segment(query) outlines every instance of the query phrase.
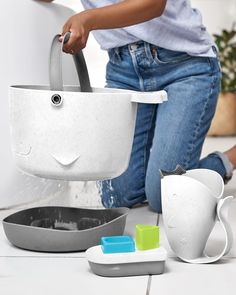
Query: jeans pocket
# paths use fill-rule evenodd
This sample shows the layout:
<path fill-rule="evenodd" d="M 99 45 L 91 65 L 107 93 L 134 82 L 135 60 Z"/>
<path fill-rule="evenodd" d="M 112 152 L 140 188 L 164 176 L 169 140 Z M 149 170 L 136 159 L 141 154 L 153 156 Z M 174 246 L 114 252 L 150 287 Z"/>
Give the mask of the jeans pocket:
<path fill-rule="evenodd" d="M 182 62 L 191 59 L 191 56 L 188 54 L 184 52 L 174 51 L 151 45 L 150 48 L 151 55 L 154 62 L 158 64 L 172 64 Z"/>

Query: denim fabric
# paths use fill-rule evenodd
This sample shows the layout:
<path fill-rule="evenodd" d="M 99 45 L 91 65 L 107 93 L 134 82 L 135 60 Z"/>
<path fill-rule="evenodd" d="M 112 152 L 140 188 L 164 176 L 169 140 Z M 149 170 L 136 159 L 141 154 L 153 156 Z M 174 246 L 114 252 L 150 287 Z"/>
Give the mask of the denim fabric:
<path fill-rule="evenodd" d="M 141 41 L 121 47 L 109 50 L 109 61 L 107 65 L 107 87 L 129 89 L 139 91 L 155 91 L 165 89 L 168 94 L 168 101 L 160 105 L 148 104 L 139 104 L 132 152 L 128 169 L 119 177 L 101 183 L 102 204 L 106 207 L 118 207 L 122 206 L 131 207 L 146 200 L 154 211 L 161 212 L 161 194 L 159 169 L 172 170 L 179 164 L 186 170 L 196 168 L 206 168 L 214 170 L 224 177 L 226 173 L 226 168 L 220 156 L 214 153 L 200 160 L 202 146 L 216 108 L 217 99 L 220 89 L 221 72 L 218 59 L 209 57 L 194 57 L 182 52 L 177 52 L 161 48 Z"/>

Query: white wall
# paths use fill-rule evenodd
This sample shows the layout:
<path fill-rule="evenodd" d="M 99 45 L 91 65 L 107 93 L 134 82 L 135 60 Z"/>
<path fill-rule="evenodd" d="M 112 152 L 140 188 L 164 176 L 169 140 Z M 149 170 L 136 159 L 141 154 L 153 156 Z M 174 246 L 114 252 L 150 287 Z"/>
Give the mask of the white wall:
<path fill-rule="evenodd" d="M 193 6 L 197 8 L 199 8 L 202 13 L 203 17 L 203 20 L 208 29 L 211 33 L 217 33 L 223 29 L 225 28 L 228 29 L 232 27 L 232 23 L 236 21 L 236 1 L 234 0 L 191 0 Z"/>
<path fill-rule="evenodd" d="M 8 85 L 17 84 L 48 84 L 48 58 L 50 46 L 50 41 L 57 32 L 67 18 L 74 12 L 69 9 L 55 4 L 49 6 L 30 0 L 9 0 L 0 2 L 0 33 L 1 37 L 0 58 L 0 98 L 1 102 L 0 113 L 0 136 L 1 140 L 0 147 L 0 209 L 21 203 L 30 202 L 56 194 L 61 192 L 62 188 L 66 189 L 67 185 L 57 181 L 46 180 L 25 175 L 17 170 L 11 154 L 9 113 L 8 102 Z M 68 73 L 64 79 L 75 83 L 77 80 L 74 72 L 67 70 L 73 68 L 73 63 L 70 56 L 71 61 L 65 59 L 65 67 Z"/>

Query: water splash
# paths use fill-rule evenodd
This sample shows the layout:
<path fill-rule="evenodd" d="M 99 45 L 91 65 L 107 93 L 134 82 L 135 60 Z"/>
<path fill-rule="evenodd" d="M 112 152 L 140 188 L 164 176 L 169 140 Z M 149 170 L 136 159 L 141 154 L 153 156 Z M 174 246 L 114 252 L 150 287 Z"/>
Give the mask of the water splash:
<path fill-rule="evenodd" d="M 103 201 L 104 206 L 107 208 L 112 208 L 117 207 L 116 204 L 116 197 L 114 194 L 114 188 L 112 184 L 112 180 L 107 180 L 103 181 L 99 181 L 97 182 L 97 186 L 100 197 Z M 104 199 L 103 194 L 107 195 L 106 196 Z"/>
<path fill-rule="evenodd" d="M 108 180 L 108 189 L 112 192 L 114 192 L 114 189 L 112 185 L 112 180 Z"/>

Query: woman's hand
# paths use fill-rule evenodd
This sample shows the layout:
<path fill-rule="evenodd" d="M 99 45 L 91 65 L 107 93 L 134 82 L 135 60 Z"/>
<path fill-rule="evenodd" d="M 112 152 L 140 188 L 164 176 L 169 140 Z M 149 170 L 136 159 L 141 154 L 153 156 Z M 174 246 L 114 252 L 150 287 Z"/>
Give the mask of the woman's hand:
<path fill-rule="evenodd" d="M 124 0 L 117 3 L 100 8 L 90 9 L 86 10 L 71 17 L 66 23 L 63 28 L 62 36 L 67 32 L 71 32 L 71 36 L 68 42 L 64 45 L 63 50 L 68 53 L 76 53 L 85 47 L 86 45 L 89 34 L 90 31 L 100 29 L 111 29 L 124 27 L 134 25 L 142 22 L 147 21 L 153 18 L 161 16 L 165 8 L 166 2 L 168 0 Z M 58 40 L 62 41 L 62 37 Z"/>
<path fill-rule="evenodd" d="M 63 50 L 64 52 L 73 54 L 78 52 L 84 48 L 85 48 L 89 34 L 91 28 L 89 24 L 89 10 L 87 10 L 80 13 L 74 15 L 68 19 L 63 28 L 63 31 L 62 36 L 67 32 L 71 32 L 70 38 L 68 42 L 63 46 Z M 62 41 L 63 37 L 59 37 L 59 41 Z"/>

